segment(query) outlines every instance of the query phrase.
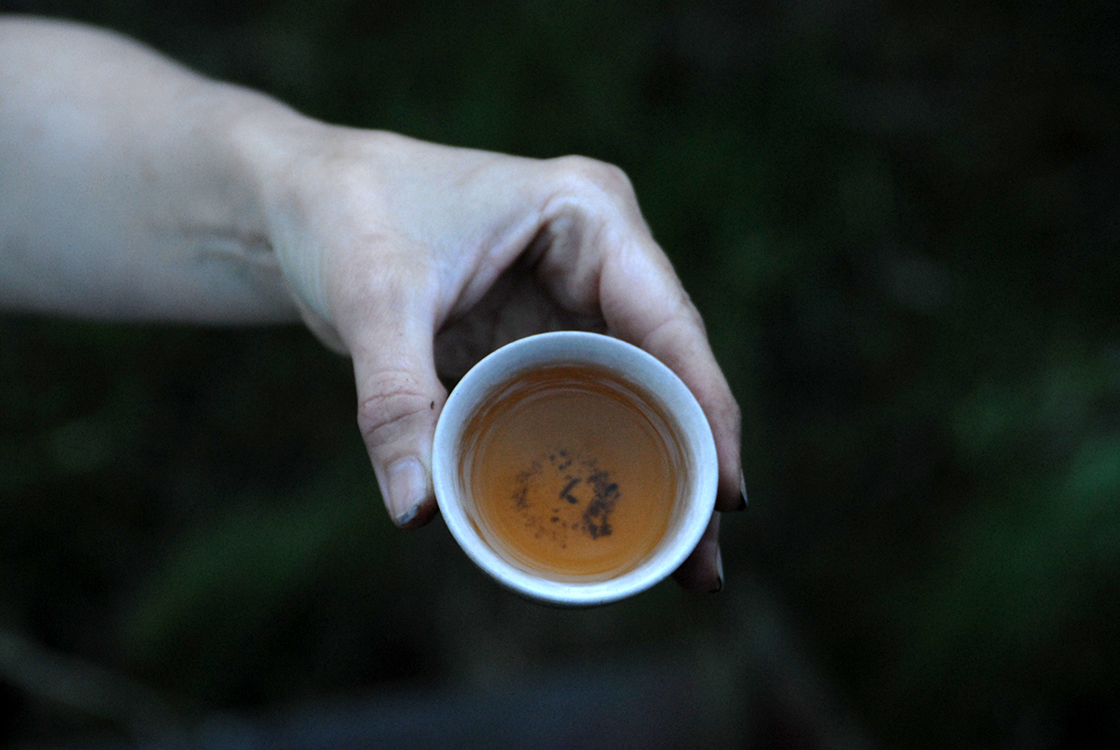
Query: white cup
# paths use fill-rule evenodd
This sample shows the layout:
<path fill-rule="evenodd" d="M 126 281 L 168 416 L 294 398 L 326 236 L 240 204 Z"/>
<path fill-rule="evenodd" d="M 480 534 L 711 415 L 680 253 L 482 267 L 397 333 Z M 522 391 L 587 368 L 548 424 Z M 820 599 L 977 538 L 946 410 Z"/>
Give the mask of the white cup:
<path fill-rule="evenodd" d="M 537 335 L 515 341 L 484 358 L 462 378 L 445 404 L 436 428 L 433 457 L 434 489 L 445 524 L 467 555 L 484 571 L 513 592 L 544 603 L 569 606 L 596 606 L 637 594 L 663 580 L 684 561 L 699 541 L 713 512 L 718 478 L 717 455 L 710 426 L 697 400 L 676 374 L 654 357 L 633 345 L 599 334 L 565 331 Z M 680 458 L 678 485 L 665 533 L 647 554 L 633 566 L 607 578 L 557 575 L 514 558 L 486 538 L 463 464 L 465 433 L 483 405 L 494 401 L 495 395 L 528 373 L 557 365 L 602 369 L 652 405 L 671 429 Z"/>

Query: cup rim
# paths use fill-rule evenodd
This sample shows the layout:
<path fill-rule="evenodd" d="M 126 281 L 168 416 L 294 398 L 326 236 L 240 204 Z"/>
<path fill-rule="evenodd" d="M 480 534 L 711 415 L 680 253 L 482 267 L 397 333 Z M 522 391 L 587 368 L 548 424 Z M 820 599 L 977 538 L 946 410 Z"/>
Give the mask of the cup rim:
<path fill-rule="evenodd" d="M 679 567 L 699 542 L 714 510 L 718 473 L 718 461 L 711 426 L 692 392 L 664 363 L 636 346 L 609 336 L 581 331 L 557 331 L 521 338 L 490 353 L 467 372 L 450 394 L 437 421 L 433 450 L 432 473 L 437 502 L 449 531 L 466 554 L 479 567 L 506 588 L 538 602 L 569 606 L 594 606 L 620 600 L 652 587 Z M 682 499 L 686 506 L 679 522 L 643 562 L 614 578 L 588 582 L 552 580 L 535 576 L 500 557 L 483 538 L 458 497 L 458 438 L 485 396 L 520 373 L 543 365 L 599 365 L 649 394 L 679 430 L 682 450 L 695 469 Z"/>

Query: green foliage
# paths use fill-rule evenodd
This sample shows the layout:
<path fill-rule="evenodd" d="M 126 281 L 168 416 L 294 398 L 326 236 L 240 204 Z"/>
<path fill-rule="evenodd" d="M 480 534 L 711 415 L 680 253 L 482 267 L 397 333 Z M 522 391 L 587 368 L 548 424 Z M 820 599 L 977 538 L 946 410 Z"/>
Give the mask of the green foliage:
<path fill-rule="evenodd" d="M 279 493 L 257 498 L 225 498 L 229 506 L 195 522 L 196 528 L 184 530 L 162 555 L 135 596 L 124 621 L 122 634 L 126 656 L 161 680 L 199 696 L 224 698 L 229 683 L 258 678 L 237 673 L 245 669 L 257 670 L 272 650 L 281 647 L 272 631 L 283 630 L 286 607 L 312 589 L 316 578 L 329 573 L 329 557 L 343 551 L 369 570 L 381 563 L 397 548 L 392 530 L 373 513 L 368 490 L 357 495 L 354 489 L 370 483 L 361 453 L 345 467 L 325 466 L 318 482 L 293 493 Z M 356 476 L 355 465 L 365 473 Z"/>

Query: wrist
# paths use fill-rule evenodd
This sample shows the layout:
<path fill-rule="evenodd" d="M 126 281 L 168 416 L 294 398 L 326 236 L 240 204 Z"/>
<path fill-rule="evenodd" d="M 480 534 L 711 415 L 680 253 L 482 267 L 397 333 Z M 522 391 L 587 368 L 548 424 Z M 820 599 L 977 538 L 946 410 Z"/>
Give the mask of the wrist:
<path fill-rule="evenodd" d="M 265 151 L 253 142 L 260 139 L 258 122 L 300 119 L 298 115 L 277 101 L 259 93 L 229 84 L 203 80 L 197 91 L 183 98 L 181 111 L 187 114 L 176 128 L 169 128 L 162 150 L 174 160 L 165 172 L 178 175 L 179 186 L 163 192 L 157 200 L 171 201 L 154 215 L 168 217 L 165 231 L 189 248 L 199 267 L 222 269 L 217 272 L 242 289 L 246 311 L 243 320 L 279 321 L 295 319 L 297 304 L 281 270 L 268 220 L 268 206 L 260 174 Z"/>
<path fill-rule="evenodd" d="M 315 120 L 262 96 L 244 106 L 230 126 L 231 139 L 246 179 L 251 185 L 263 231 L 301 318 L 326 346 L 343 354 L 349 350 L 338 333 L 338 291 L 348 279 L 337 277 L 339 256 L 368 237 L 368 225 L 354 219 L 372 219 L 386 209 L 382 187 L 387 155 L 393 152 L 394 134 L 335 126 Z"/>
<path fill-rule="evenodd" d="M 227 123 L 226 140 L 231 150 L 231 163 L 236 165 L 239 182 L 251 197 L 250 213 L 268 254 L 268 260 L 275 265 L 293 307 L 320 338 L 329 339 L 327 331 L 331 326 L 326 296 L 322 280 L 322 262 L 318 247 L 305 239 L 307 210 L 304 190 L 311 177 L 306 171 L 306 152 L 323 138 L 323 133 L 329 126 L 307 117 L 272 99 L 247 91 Z"/>

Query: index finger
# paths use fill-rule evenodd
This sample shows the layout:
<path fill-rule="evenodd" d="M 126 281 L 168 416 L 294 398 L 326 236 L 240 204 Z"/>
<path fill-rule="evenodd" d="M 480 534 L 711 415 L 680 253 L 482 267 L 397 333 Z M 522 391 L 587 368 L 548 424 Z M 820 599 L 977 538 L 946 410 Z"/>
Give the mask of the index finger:
<path fill-rule="evenodd" d="M 715 440 L 719 465 L 719 482 L 715 507 L 722 511 L 741 510 L 746 504 L 740 454 L 740 409 L 710 347 L 701 316 L 686 293 L 667 256 L 655 242 L 643 218 L 628 178 L 616 167 L 584 158 L 567 157 L 550 162 L 555 177 L 541 216 L 547 252 L 539 259 L 538 272 L 558 303 L 568 310 L 600 312 L 609 332 L 642 348 L 669 366 L 692 391 L 708 419 Z"/>
<path fill-rule="evenodd" d="M 672 369 L 692 391 L 707 416 L 715 440 L 719 464 L 719 480 L 716 509 L 722 511 L 740 510 L 745 501 L 740 453 L 741 416 L 738 405 L 710 347 L 701 316 L 689 298 L 666 256 L 651 238 L 638 237 L 619 243 L 604 253 L 600 290 L 600 299 L 604 317 L 611 331 L 652 354 Z"/>

